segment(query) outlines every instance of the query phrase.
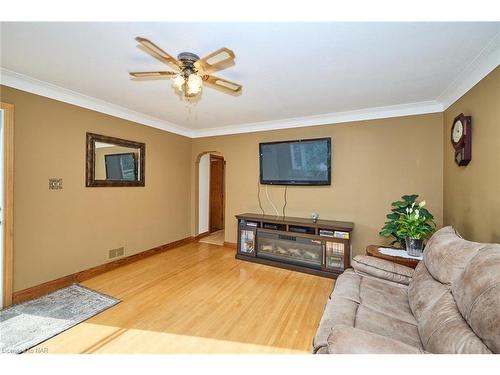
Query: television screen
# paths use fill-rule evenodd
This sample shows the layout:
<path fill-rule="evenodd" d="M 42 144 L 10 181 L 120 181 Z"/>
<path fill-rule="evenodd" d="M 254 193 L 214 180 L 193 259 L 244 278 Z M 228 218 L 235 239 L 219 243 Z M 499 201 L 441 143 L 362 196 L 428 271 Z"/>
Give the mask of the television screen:
<path fill-rule="evenodd" d="M 261 184 L 293 185 L 331 185 L 331 138 L 322 138 L 320 139 L 312 139 L 291 141 L 260 143 L 260 180 Z"/>

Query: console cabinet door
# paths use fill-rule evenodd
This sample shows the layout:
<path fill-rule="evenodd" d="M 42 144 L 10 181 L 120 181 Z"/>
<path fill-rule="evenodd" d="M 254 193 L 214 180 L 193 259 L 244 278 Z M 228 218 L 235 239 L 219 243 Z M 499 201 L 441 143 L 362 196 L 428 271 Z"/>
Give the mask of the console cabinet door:
<path fill-rule="evenodd" d="M 238 238 L 237 249 L 238 253 L 243 255 L 250 256 L 255 256 L 256 252 L 256 234 L 257 226 L 248 225 L 245 221 L 240 221 L 238 227 Z"/>
<path fill-rule="evenodd" d="M 329 271 L 336 270 L 343 271 L 345 267 L 349 262 L 345 261 L 349 256 L 349 240 L 341 239 L 337 238 L 333 238 L 324 241 L 324 250 L 323 269 Z"/>

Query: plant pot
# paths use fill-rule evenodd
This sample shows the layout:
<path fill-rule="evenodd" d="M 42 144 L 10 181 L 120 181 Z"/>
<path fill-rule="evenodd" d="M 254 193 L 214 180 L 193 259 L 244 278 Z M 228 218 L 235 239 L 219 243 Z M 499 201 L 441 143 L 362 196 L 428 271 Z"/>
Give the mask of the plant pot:
<path fill-rule="evenodd" d="M 423 241 L 422 239 L 418 239 L 406 238 L 405 240 L 407 253 L 411 256 L 422 256 L 423 250 Z"/>

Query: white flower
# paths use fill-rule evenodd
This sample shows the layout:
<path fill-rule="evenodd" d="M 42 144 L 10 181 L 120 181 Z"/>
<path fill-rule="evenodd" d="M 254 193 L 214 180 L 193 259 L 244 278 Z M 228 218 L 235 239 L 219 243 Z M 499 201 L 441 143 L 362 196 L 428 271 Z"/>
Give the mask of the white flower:
<path fill-rule="evenodd" d="M 415 216 L 417 220 L 419 217 L 419 210 L 418 209 L 414 212 L 416 212 Z"/>
<path fill-rule="evenodd" d="M 426 202 L 425 199 L 423 202 L 422 200 L 419 204 L 419 206 L 420 208 L 425 206 Z"/>

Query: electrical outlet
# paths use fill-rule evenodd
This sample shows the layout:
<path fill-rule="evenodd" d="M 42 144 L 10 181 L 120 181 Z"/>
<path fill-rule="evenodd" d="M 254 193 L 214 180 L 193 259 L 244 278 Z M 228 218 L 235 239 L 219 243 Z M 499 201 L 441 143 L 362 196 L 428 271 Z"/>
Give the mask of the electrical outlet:
<path fill-rule="evenodd" d="M 113 258 L 117 256 L 117 249 L 113 249 L 109 250 L 109 258 Z"/>
<path fill-rule="evenodd" d="M 125 255 L 124 254 L 124 247 L 119 247 L 121 248 L 117 248 L 116 251 L 116 255 L 117 257 Z"/>

